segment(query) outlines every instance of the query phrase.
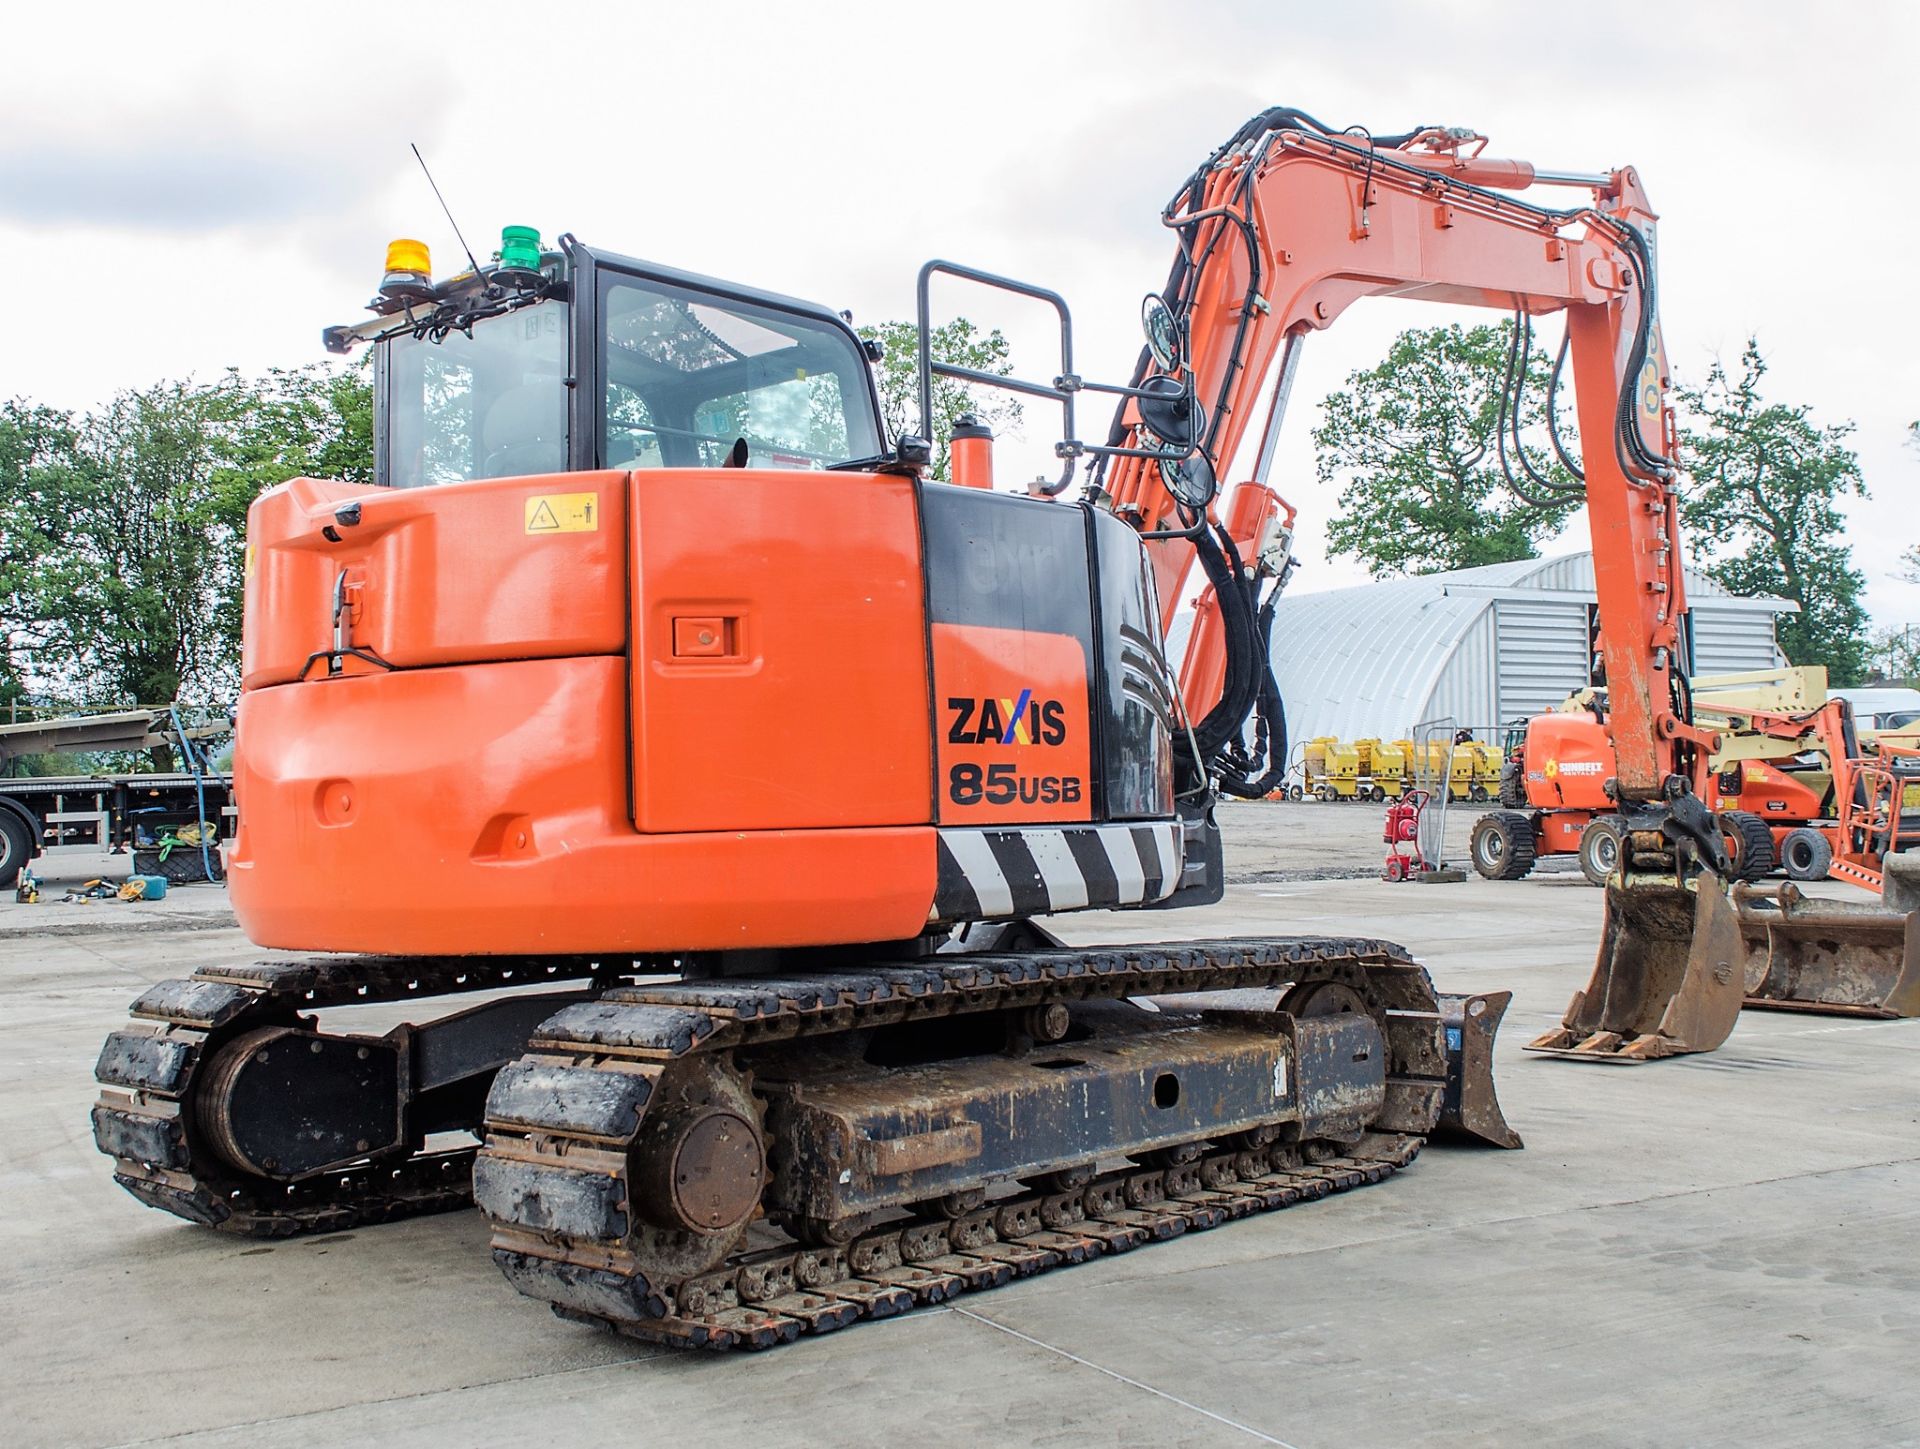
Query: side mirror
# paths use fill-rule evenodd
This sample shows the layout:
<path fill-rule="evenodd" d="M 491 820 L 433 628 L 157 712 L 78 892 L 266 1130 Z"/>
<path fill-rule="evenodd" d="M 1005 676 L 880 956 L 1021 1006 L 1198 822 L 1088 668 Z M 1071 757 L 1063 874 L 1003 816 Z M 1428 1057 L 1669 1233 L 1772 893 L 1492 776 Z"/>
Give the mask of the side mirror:
<path fill-rule="evenodd" d="M 1162 374 L 1146 379 L 1137 400 L 1142 426 L 1160 442 L 1167 454 L 1158 461 L 1162 482 L 1176 500 L 1194 512 L 1205 508 L 1216 495 L 1219 486 L 1211 462 L 1197 446 L 1206 424 L 1205 409 L 1178 377 Z"/>
<path fill-rule="evenodd" d="M 1184 460 L 1162 459 L 1159 464 L 1162 482 L 1174 498 L 1190 510 L 1197 512 L 1207 507 L 1213 500 L 1218 490 L 1217 476 L 1204 452 L 1197 450 Z"/>
<path fill-rule="evenodd" d="M 1162 373 L 1149 378 L 1142 384 L 1137 402 L 1142 424 L 1170 451 L 1182 454 L 1189 452 L 1197 441 L 1205 425 L 1205 409 L 1194 399 L 1181 379 Z"/>
<path fill-rule="evenodd" d="M 1169 373 L 1176 371 L 1180 358 L 1180 330 L 1171 308 L 1159 294 L 1150 293 L 1143 299 L 1141 314 L 1142 326 L 1150 353 L 1160 368 Z"/>

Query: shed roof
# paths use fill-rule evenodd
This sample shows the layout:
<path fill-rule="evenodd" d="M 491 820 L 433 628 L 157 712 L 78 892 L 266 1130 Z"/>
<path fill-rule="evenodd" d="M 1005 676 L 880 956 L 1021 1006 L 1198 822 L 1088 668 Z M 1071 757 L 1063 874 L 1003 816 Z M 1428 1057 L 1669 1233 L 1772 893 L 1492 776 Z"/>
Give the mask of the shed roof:
<path fill-rule="evenodd" d="M 1446 667 L 1482 617 L 1503 597 L 1537 598 L 1544 593 L 1591 599 L 1596 588 L 1590 551 L 1400 578 L 1315 593 L 1286 594 L 1275 609 L 1273 671 L 1291 717 L 1311 724 L 1314 733 L 1351 737 L 1375 732 L 1383 719 L 1409 724 L 1423 716 Z M 1706 576 L 1689 567 L 1685 576 L 1690 598 L 1720 609 L 1774 613 L 1793 611 L 1795 604 L 1775 598 L 1737 598 Z"/>

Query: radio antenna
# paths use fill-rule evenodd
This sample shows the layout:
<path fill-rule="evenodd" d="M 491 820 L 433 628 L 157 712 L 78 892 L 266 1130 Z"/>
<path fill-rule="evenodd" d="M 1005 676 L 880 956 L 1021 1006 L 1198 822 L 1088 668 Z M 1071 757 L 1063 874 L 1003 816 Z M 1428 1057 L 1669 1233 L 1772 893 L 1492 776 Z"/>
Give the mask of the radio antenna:
<path fill-rule="evenodd" d="M 455 235 L 468 259 L 476 277 L 484 278 L 480 265 L 466 242 L 425 161 L 416 144 L 410 143 L 410 147 L 443 210 Z"/>

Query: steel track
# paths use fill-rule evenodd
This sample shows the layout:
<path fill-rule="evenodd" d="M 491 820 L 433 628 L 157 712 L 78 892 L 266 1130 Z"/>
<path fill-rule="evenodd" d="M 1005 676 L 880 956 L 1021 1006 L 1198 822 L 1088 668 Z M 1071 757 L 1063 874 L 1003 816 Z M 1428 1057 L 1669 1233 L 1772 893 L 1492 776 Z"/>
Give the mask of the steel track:
<path fill-rule="evenodd" d="M 1446 1071 L 1436 1000 L 1425 972 L 1387 942 L 1311 938 L 1266 939 L 948 958 L 940 963 L 794 977 L 615 989 L 593 1003 L 565 1009 L 538 1029 L 525 1057 L 501 1071 L 488 1104 L 487 1141 L 475 1166 L 476 1199 L 492 1220 L 495 1262 L 521 1292 L 550 1303 L 561 1316 L 598 1323 L 646 1340 L 706 1349 L 763 1348 L 1066 1265 L 1382 1179 L 1412 1160 L 1437 1117 Z M 769 1242 L 765 1226 L 709 1243 L 720 1263 L 681 1275 L 656 1266 L 698 1254 L 701 1239 L 648 1226 L 628 1174 L 650 1110 L 689 1065 L 767 1043 L 826 1036 L 935 1015 L 1015 1008 L 1038 1003 L 1324 982 L 1360 990 L 1382 1022 L 1390 1048 L 1387 1104 L 1360 1142 L 1214 1150 L 1185 1165 L 1111 1171 L 1070 1192 L 1019 1192 L 951 1221 L 895 1221 L 842 1247 Z"/>
<path fill-rule="evenodd" d="M 207 969 L 151 988 L 132 1007 L 135 1024 L 108 1037 L 96 1071 L 103 1089 L 93 1115 L 97 1144 L 116 1160 L 115 1180 L 141 1201 L 207 1227 L 260 1238 L 330 1231 L 468 1206 L 478 1189 L 493 1226 L 494 1258 L 514 1286 L 560 1312 L 651 1341 L 714 1349 L 762 1348 L 833 1329 L 1381 1180 L 1413 1160 L 1436 1117 L 1447 1071 L 1437 1002 L 1425 972 L 1394 944 L 1367 939 L 1263 938 L 1181 944 L 948 956 L 769 980 L 754 978 L 611 986 L 592 1001 L 564 1008 L 539 1028 L 524 1057 L 501 1072 L 489 1103 L 485 1147 L 403 1155 L 288 1185 L 239 1174 L 204 1149 L 193 1119 L 199 1068 L 233 1036 L 326 1007 L 400 1001 L 578 979 L 609 980 L 592 963 L 514 960 L 335 959 Z M 1387 1104 L 1361 1141 L 1205 1150 L 1190 1162 L 1109 1171 L 1068 1192 L 1018 1191 L 953 1220 L 895 1219 L 841 1247 L 801 1245 L 760 1221 L 704 1271 L 649 1277 L 641 1260 L 658 1261 L 663 1236 L 629 1217 L 628 1155 L 661 1078 L 703 1059 L 732 1061 L 741 1050 L 911 1021 L 1067 1001 L 1281 986 L 1331 981 L 1364 994 L 1390 1043 Z"/>

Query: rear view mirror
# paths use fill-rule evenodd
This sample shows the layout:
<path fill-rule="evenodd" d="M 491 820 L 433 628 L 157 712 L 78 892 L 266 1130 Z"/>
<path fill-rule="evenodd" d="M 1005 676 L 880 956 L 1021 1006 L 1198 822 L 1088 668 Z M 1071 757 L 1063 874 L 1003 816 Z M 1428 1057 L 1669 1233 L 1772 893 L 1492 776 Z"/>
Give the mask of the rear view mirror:
<path fill-rule="evenodd" d="M 1204 423 L 1204 410 L 1192 397 L 1184 383 L 1174 376 L 1160 375 L 1147 379 L 1141 386 L 1138 407 L 1142 425 L 1171 452 L 1184 455 L 1194 447 Z"/>
<path fill-rule="evenodd" d="M 1180 340 L 1178 323 L 1166 301 L 1158 294 L 1150 293 L 1143 299 L 1141 316 L 1143 330 L 1149 350 L 1156 364 L 1165 372 L 1176 372 L 1180 359 Z"/>

